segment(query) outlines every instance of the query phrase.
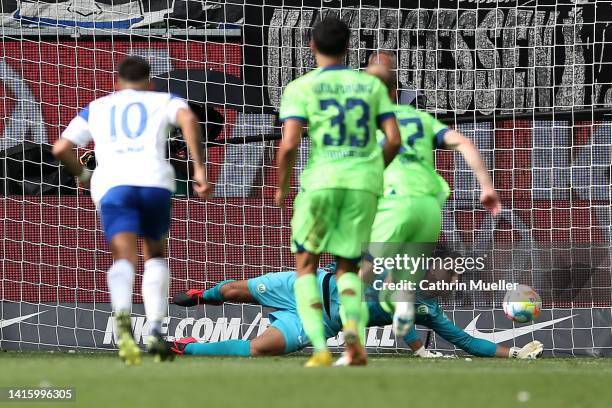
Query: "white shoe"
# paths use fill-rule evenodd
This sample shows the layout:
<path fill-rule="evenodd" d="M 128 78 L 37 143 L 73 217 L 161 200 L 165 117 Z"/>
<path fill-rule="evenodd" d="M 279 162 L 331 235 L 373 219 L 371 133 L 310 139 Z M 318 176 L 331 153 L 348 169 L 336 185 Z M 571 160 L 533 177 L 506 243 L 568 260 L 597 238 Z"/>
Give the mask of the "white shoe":
<path fill-rule="evenodd" d="M 348 366 L 350 362 L 349 357 L 346 352 L 343 352 L 341 356 L 333 365 L 334 366 Z"/>
<path fill-rule="evenodd" d="M 428 350 L 424 350 L 424 351 L 425 352 L 420 355 L 419 356 L 423 358 L 443 358 L 445 357 L 444 354 L 440 353 L 440 352 Z"/>
<path fill-rule="evenodd" d="M 395 310 L 393 318 L 393 323 L 392 325 L 393 331 L 397 337 L 404 337 L 410 330 L 413 326 L 415 317 L 414 304 L 413 302 L 399 302 L 395 304 Z"/>
<path fill-rule="evenodd" d="M 524 346 L 520 349 L 519 349 L 517 353 L 516 358 L 521 359 L 536 359 L 540 357 L 543 352 L 543 344 L 538 341 L 532 341 Z"/>

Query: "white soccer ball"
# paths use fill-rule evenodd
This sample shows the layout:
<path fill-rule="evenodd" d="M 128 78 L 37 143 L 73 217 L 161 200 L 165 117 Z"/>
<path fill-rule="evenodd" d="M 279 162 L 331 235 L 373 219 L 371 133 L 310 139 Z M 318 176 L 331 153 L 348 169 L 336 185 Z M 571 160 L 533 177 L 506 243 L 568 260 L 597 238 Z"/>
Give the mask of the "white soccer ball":
<path fill-rule="evenodd" d="M 519 323 L 525 323 L 530 322 L 536 319 L 540 313 L 542 306 L 541 298 L 532 288 L 526 285 L 517 285 L 516 289 L 508 291 L 504 297 L 503 302 L 503 309 L 506 316 L 509 319 Z"/>

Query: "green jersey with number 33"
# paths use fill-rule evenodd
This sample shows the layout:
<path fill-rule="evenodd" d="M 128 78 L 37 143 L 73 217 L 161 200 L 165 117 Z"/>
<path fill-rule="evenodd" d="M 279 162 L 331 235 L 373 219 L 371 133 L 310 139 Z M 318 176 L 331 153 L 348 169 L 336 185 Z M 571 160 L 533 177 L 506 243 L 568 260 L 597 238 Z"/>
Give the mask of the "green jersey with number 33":
<path fill-rule="evenodd" d="M 384 173 L 384 195 L 413 196 L 433 195 L 439 198 L 441 203 L 445 201 L 450 191 L 448 184 L 436 171 L 434 161 L 434 149 L 443 146 L 444 134 L 448 131 L 448 127 L 428 113 L 420 111 L 409 105 L 395 105 L 394 111 L 399 125 L 402 143 L 398 154 L 391 164 L 387 167 Z M 384 141 L 384 135 L 379 131 L 378 138 L 379 142 Z"/>
<path fill-rule="evenodd" d="M 307 165 L 301 176 L 301 187 L 306 190 L 324 189 L 331 188 L 361 190 L 382 194 L 382 175 L 384 164 L 377 144 L 376 133 L 379 122 L 394 116 L 394 106 L 390 100 L 386 86 L 376 77 L 340 65 L 316 69 L 288 84 L 283 94 L 280 107 L 280 120 L 297 119 L 308 125 L 308 134 L 310 138 L 310 153 Z"/>

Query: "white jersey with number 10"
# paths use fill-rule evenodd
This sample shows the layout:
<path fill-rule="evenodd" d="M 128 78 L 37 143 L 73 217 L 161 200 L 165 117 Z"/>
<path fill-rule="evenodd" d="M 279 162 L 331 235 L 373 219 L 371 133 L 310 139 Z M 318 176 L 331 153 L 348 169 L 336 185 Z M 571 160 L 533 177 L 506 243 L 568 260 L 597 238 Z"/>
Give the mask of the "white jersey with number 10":
<path fill-rule="evenodd" d="M 93 139 L 97 166 L 91 181 L 92 200 L 97 204 L 110 188 L 121 185 L 165 188 L 174 193 L 175 187 L 175 172 L 166 157 L 167 139 L 170 128 L 175 125 L 178 109 L 189 108 L 184 100 L 168 93 L 125 89 L 93 101 L 74 118 L 61 136 L 84 148 Z"/>

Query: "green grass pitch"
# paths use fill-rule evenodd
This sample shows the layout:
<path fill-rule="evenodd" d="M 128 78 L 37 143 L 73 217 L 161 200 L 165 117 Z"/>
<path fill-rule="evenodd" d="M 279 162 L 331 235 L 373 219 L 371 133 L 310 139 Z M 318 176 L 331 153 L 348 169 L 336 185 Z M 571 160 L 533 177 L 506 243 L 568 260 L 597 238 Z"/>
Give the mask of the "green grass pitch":
<path fill-rule="evenodd" d="M 371 357 L 368 367 L 303 369 L 304 356 L 241 359 L 237 358 L 178 358 L 172 363 L 155 363 L 147 357 L 139 367 L 125 367 L 113 353 L 0 353 L 0 387 L 34 387 L 44 384 L 60 387 L 75 387 L 76 402 L 0 403 L 0 406 L 25 407 L 163 407 L 167 408 L 200 407 L 222 408 L 227 407 L 293 407 L 447 407 L 453 408 L 466 407 L 612 407 L 612 359 L 573 358 L 530 361 L 473 358 L 468 362 L 464 358 L 431 360 L 403 356 Z"/>

